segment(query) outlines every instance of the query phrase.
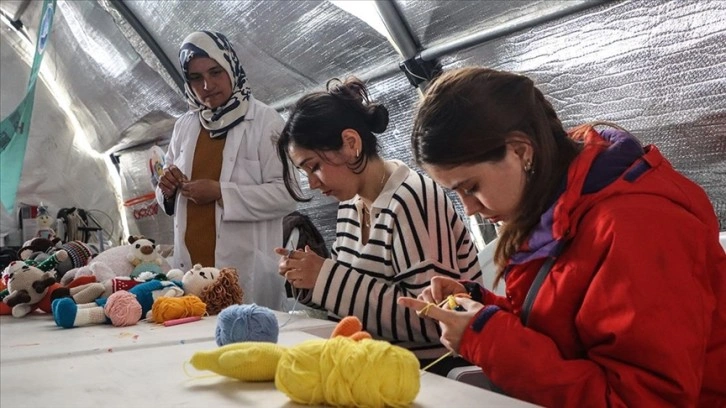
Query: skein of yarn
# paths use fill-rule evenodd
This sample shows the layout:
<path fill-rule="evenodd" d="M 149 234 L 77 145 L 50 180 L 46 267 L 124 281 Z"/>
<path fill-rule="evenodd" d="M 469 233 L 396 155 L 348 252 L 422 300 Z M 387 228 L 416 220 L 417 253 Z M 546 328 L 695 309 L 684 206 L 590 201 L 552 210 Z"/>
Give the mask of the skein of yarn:
<path fill-rule="evenodd" d="M 142 307 L 136 299 L 136 296 L 126 291 L 118 291 L 109 296 L 104 307 L 104 312 L 111 321 L 114 326 L 120 327 L 134 325 L 141 319 L 142 311 Z"/>
<path fill-rule="evenodd" d="M 217 345 L 222 346 L 233 343 L 251 341 L 277 343 L 279 334 L 279 328 L 277 318 L 270 309 L 252 304 L 246 304 L 244 305 L 231 305 L 220 312 L 217 318 L 217 326 L 215 332 L 215 337 Z"/>
<path fill-rule="evenodd" d="M 151 312 L 153 321 L 160 324 L 165 322 L 171 320 L 195 316 L 203 316 L 206 312 L 206 305 L 199 297 L 192 295 L 177 297 L 160 297 L 153 303 Z"/>
<path fill-rule="evenodd" d="M 275 387 L 284 393 L 294 402 L 311 405 L 324 404 L 335 406 L 397 407 L 408 407 L 419 393 L 420 384 L 419 361 L 410 351 L 383 341 L 369 339 L 358 341 L 345 337 L 336 337 L 328 340 L 310 340 L 287 350 L 278 363 L 275 379 Z"/>

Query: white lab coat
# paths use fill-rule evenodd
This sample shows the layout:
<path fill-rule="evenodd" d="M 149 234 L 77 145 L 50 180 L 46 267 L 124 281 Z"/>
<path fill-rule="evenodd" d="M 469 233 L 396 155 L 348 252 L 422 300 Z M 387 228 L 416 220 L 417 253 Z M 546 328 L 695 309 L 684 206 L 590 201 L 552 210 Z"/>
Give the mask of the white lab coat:
<path fill-rule="evenodd" d="M 284 278 L 278 274 L 278 257 L 273 250 L 283 244 L 282 220 L 285 215 L 295 210 L 296 204 L 285 188 L 282 176 L 282 166 L 272 139 L 283 129 L 284 121 L 274 109 L 252 98 L 244 121 L 229 131 L 223 152 L 223 162 L 220 177 L 223 206 L 216 204 L 216 232 L 215 267 L 220 268 L 232 266 L 237 269 L 244 294 L 244 302 L 257 304 L 280 310 L 285 299 Z M 193 157 L 201 126 L 196 112 L 189 111 L 177 120 L 165 159 L 165 167 L 175 165 L 187 176 L 191 175 Z M 174 211 L 174 253 L 172 266 L 186 271 L 193 267 L 185 242 L 187 215 L 187 199 L 177 193 Z M 157 187 L 155 196 L 163 209 L 164 203 L 161 190 Z"/>

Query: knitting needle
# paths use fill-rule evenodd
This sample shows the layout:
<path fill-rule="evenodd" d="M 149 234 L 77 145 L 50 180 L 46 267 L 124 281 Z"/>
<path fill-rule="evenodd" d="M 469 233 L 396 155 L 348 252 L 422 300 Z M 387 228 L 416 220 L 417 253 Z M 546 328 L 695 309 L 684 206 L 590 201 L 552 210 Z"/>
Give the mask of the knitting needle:
<path fill-rule="evenodd" d="M 166 321 L 162 324 L 167 327 L 171 326 L 187 323 L 201 320 L 201 316 L 190 316 L 190 317 L 175 319 Z"/>

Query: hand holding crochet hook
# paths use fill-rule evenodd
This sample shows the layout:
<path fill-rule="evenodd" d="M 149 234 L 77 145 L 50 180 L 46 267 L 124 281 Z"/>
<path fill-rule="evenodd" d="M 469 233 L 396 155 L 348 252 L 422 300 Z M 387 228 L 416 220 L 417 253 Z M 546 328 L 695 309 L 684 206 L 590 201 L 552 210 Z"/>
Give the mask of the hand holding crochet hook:
<path fill-rule="evenodd" d="M 485 305 L 470 299 L 463 285 L 455 280 L 444 277 L 434 277 L 431 281 L 431 285 L 422 292 L 417 299 L 402 296 L 398 300 L 398 304 L 416 311 L 421 316 L 437 320 L 442 328 L 441 343 L 448 349 L 458 354 L 462 336 L 470 322 Z"/>
<path fill-rule="evenodd" d="M 292 286 L 298 289 L 311 289 L 315 287 L 315 283 L 325 260 L 314 252 L 310 247 L 306 245 L 304 250 L 291 250 L 284 248 L 275 248 L 275 253 L 281 256 L 278 266 L 279 268 L 278 272 L 289 281 Z"/>

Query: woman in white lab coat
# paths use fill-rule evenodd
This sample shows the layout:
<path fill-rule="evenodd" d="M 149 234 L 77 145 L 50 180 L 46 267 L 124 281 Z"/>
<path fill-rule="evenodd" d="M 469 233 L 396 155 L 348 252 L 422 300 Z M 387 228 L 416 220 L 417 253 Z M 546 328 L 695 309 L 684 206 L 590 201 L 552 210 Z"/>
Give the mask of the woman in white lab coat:
<path fill-rule="evenodd" d="M 191 109 L 177 120 L 165 158 L 164 173 L 156 190 L 157 200 L 167 214 L 174 216 L 174 253 L 172 266 L 186 271 L 197 263 L 208 266 L 237 268 L 246 303 L 255 303 L 279 310 L 285 297 L 284 280 L 277 273 L 277 261 L 272 250 L 282 244 L 282 218 L 295 209 L 295 203 L 286 190 L 282 176 L 282 166 L 273 144 L 273 139 L 284 126 L 284 121 L 274 109 L 254 99 L 239 61 L 229 42 L 222 34 L 201 31 L 190 34 L 183 42 L 179 52 L 180 63 L 185 79 L 186 96 Z"/>

